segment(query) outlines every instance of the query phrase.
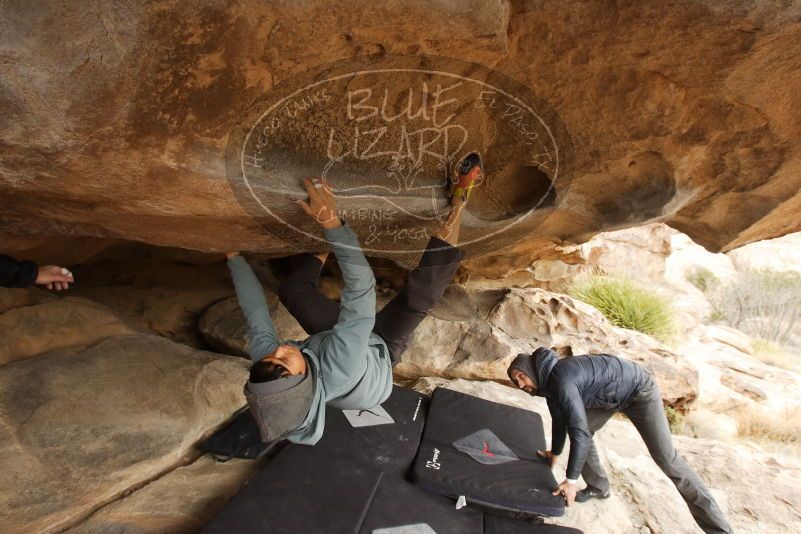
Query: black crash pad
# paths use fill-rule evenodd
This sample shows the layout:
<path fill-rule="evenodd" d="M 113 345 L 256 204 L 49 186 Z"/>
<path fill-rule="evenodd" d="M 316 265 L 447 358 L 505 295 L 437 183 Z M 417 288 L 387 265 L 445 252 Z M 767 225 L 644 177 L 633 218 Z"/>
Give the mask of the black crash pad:
<path fill-rule="evenodd" d="M 542 419 L 537 413 L 484 400 L 476 397 L 438 387 L 432 395 L 423 438 L 414 464 L 412 478 L 413 482 L 430 491 L 454 498 L 465 497 L 467 504 L 496 513 L 522 518 L 531 517 L 560 516 L 564 514 L 564 501 L 562 497 L 551 495 L 557 485 L 550 468 L 536 452 L 546 448 Z"/>
<path fill-rule="evenodd" d="M 203 452 L 211 454 L 219 462 L 224 462 L 232 458 L 257 459 L 266 454 L 276 446 L 276 442 L 268 443 L 262 442 L 258 426 L 246 406 L 236 412 L 223 427 L 197 446 Z"/>
<path fill-rule="evenodd" d="M 450 499 L 424 491 L 403 479 L 412 464 L 422 433 L 428 399 L 410 390 L 396 388 L 383 406 L 395 423 L 365 427 L 353 427 L 341 411 L 328 408 L 325 435 L 315 446 L 288 445 L 236 495 L 203 531 L 209 534 L 237 532 L 306 533 L 348 533 L 401 534 L 433 531 L 439 534 L 483 534 L 483 517 L 479 511 L 467 509 L 457 510 Z"/>
<path fill-rule="evenodd" d="M 395 423 L 370 426 L 354 427 L 342 411 L 330 407 L 326 407 L 326 422 L 324 435 L 314 448 L 328 456 L 331 462 L 348 459 L 373 468 L 395 478 L 408 478 L 421 440 L 426 420 L 429 402 L 428 397 L 409 389 L 394 386 L 391 395 L 381 406 L 393 419 Z M 367 410 L 363 410 L 362 416 L 371 418 L 372 414 Z M 303 447 L 291 444 L 287 447 Z"/>
<path fill-rule="evenodd" d="M 389 534 L 409 532 L 429 532 L 425 530 L 409 530 L 412 525 L 425 525 L 437 534 L 483 534 L 483 518 L 480 512 L 468 509 L 456 510 L 452 500 L 428 493 L 408 482 L 373 468 L 368 462 L 360 462 L 347 455 L 332 457 L 329 450 L 305 446 L 288 446 L 235 496 L 202 532 L 206 534 L 253 533 L 297 534 L 316 533 L 335 534 L 340 533 Z"/>
<path fill-rule="evenodd" d="M 391 475 L 403 478 L 407 477 L 418 448 L 424 427 L 429 398 L 411 390 L 394 386 L 392 394 L 381 406 L 380 410 L 363 410 L 349 415 L 362 422 L 358 424 L 374 425 L 354 427 L 343 411 L 326 406 L 326 426 L 322 439 L 314 446 L 327 450 L 334 458 L 345 456 L 368 464 Z M 225 461 L 233 457 L 251 459 L 259 458 L 275 447 L 276 443 L 265 443 L 261 441 L 259 429 L 246 407 L 236 412 L 225 426 L 199 445 L 200 450 L 211 454 L 219 461 Z M 380 421 L 384 412 L 392 418 L 393 424 L 372 424 Z"/>
<path fill-rule="evenodd" d="M 484 534 L 583 534 L 583 531 L 574 528 L 556 525 L 540 523 L 536 524 L 520 519 L 515 519 L 493 515 L 485 514 L 484 519 Z"/>

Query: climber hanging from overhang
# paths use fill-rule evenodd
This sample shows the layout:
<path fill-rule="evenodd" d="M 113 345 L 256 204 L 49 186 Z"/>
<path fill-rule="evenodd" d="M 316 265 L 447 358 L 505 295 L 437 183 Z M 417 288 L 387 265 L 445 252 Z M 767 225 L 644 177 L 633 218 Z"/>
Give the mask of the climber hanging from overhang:
<path fill-rule="evenodd" d="M 228 262 L 239 302 L 247 320 L 250 340 L 248 350 L 253 362 L 244 393 L 264 441 L 286 439 L 293 443 L 315 444 L 324 433 L 326 404 L 342 409 L 370 409 L 384 402 L 392 391 L 392 366 L 400 362 L 414 330 L 439 300 L 463 257 L 463 252 L 457 247 L 463 210 L 473 189 L 482 175 L 482 163 L 478 154 L 470 153 L 454 169 L 449 185 L 450 209 L 438 231 L 430 239 L 417 267 L 408 274 L 406 286 L 379 312 L 375 311 L 375 278 L 352 229 L 337 216 L 335 196 L 326 181 L 306 179 L 305 184 L 309 197 L 307 201 L 298 201 L 298 205 L 322 226 L 326 238 L 332 248 L 344 278 L 341 303 L 328 299 L 317 288 L 316 283 L 327 255 L 306 253 L 291 257 L 292 272 L 279 289 L 280 300 L 310 335 L 305 341 L 281 341 L 273 325 L 261 286 L 247 262 L 237 253 L 228 253 Z"/>

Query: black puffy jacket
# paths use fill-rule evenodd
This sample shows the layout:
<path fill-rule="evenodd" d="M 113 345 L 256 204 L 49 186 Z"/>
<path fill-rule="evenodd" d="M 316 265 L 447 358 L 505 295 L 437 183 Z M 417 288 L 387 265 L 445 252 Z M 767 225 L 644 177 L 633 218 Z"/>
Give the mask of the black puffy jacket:
<path fill-rule="evenodd" d="M 35 281 L 38 275 L 38 268 L 35 262 L 29 261 L 18 261 L 13 258 L 8 256 L 0 255 L 0 287 L 26 287 L 32 285 Z"/>
<path fill-rule="evenodd" d="M 532 356 L 537 376 L 533 377 L 538 385 L 537 395 L 546 397 L 552 420 L 552 453 L 561 454 L 568 434 L 571 442 L 566 478 L 577 479 L 586 460 L 592 438 L 587 421 L 586 409 L 623 410 L 628 407 L 632 399 L 651 379 L 650 374 L 636 363 L 614 356 L 605 354 L 572 356 L 559 360 L 554 352 L 541 347 Z"/>

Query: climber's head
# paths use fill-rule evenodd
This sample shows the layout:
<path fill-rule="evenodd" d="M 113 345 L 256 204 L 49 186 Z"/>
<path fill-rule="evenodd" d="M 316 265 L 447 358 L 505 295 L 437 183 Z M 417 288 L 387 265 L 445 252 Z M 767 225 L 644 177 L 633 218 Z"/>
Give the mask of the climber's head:
<path fill-rule="evenodd" d="M 515 386 L 531 395 L 535 395 L 537 391 L 537 386 L 533 379 L 527 374 L 517 368 L 509 368 L 509 376 Z M 525 356 L 530 358 L 530 354 Z"/>
<path fill-rule="evenodd" d="M 509 377 L 516 387 L 525 391 L 531 395 L 545 395 L 544 387 L 547 383 L 551 371 L 558 360 L 556 352 L 552 349 L 541 347 L 531 354 L 519 354 L 512 362 L 507 371 Z"/>
<path fill-rule="evenodd" d="M 251 367 L 250 382 L 264 382 L 286 377 L 306 374 L 307 365 L 304 357 L 297 346 L 289 344 L 281 344 L 274 351 L 265 356 Z"/>
<path fill-rule="evenodd" d="M 244 388 L 250 411 L 257 423 L 263 441 L 268 442 L 283 438 L 288 434 L 300 427 L 309 411 L 313 400 L 314 390 L 313 382 L 308 373 L 308 363 L 300 350 L 295 345 L 280 345 L 277 349 L 251 366 L 249 379 Z"/>

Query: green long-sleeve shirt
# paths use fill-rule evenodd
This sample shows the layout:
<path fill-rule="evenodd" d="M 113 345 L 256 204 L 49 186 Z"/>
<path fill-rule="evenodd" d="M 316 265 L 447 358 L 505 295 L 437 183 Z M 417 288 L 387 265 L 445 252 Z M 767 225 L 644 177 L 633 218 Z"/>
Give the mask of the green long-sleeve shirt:
<path fill-rule="evenodd" d="M 261 286 L 247 262 L 240 255 L 229 259 L 228 263 L 234 282 L 238 300 L 247 320 L 249 341 L 248 351 L 254 363 L 269 354 L 281 343 L 290 343 L 299 347 L 307 360 L 308 372 L 314 381 L 314 398 L 309 412 L 300 427 L 288 436 L 288 441 L 314 445 L 323 434 L 325 422 L 325 404 L 341 409 L 369 409 L 385 401 L 392 391 L 392 367 L 385 341 L 372 332 L 375 320 L 375 277 L 362 252 L 357 237 L 350 227 L 344 224 L 340 227 L 324 231 L 326 239 L 331 244 L 344 278 L 338 322 L 332 330 L 317 333 L 300 342 L 280 340 L 273 325 Z"/>

